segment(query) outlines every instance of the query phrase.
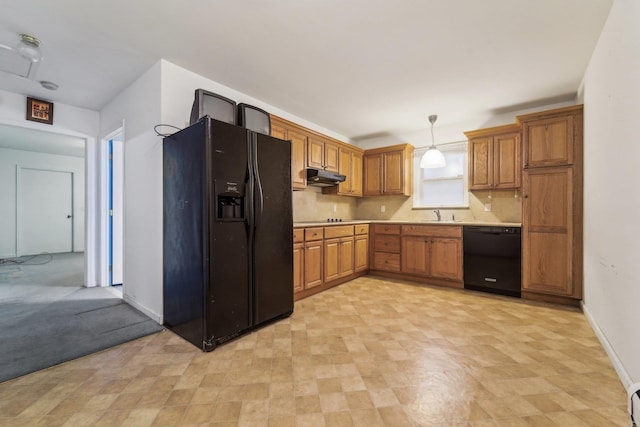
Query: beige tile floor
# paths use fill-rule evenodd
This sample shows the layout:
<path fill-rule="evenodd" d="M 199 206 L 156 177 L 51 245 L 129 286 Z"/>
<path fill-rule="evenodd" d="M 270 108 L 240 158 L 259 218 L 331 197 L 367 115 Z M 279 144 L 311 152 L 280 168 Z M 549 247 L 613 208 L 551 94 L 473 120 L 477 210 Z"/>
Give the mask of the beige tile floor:
<path fill-rule="evenodd" d="M 323 426 L 627 426 L 626 394 L 608 359 L 581 312 L 471 292 L 458 291 L 364 277 L 296 303 L 294 315 L 204 354 L 168 330 L 97 354 L 0 384 L 0 426 L 21 426 Z"/>

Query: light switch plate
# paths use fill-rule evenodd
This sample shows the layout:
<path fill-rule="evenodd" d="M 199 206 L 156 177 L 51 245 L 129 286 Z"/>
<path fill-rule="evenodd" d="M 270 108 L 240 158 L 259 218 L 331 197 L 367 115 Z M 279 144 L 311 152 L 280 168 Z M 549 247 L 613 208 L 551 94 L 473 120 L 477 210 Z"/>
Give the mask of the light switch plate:
<path fill-rule="evenodd" d="M 383 213 L 386 211 L 386 207 L 385 205 L 381 205 L 380 208 L 380 212 Z"/>
<path fill-rule="evenodd" d="M 490 203 L 485 203 L 484 206 L 484 211 L 488 212 L 492 211 L 492 204 Z"/>

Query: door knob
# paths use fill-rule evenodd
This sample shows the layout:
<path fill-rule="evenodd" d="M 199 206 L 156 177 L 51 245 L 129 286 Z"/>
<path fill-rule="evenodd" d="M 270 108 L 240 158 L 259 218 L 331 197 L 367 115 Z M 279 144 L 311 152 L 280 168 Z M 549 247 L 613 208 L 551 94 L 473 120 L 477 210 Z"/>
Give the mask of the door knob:
<path fill-rule="evenodd" d="M 67 215 L 67 218 L 72 218 L 72 215 Z"/>

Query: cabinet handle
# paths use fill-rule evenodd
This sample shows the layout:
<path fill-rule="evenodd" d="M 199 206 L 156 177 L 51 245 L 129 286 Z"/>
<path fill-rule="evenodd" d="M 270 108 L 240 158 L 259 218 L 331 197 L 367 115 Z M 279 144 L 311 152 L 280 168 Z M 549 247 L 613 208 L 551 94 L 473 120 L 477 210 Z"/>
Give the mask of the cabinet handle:
<path fill-rule="evenodd" d="M 526 194 L 522 196 L 524 197 L 523 198 L 527 199 L 528 197 L 528 195 Z"/>

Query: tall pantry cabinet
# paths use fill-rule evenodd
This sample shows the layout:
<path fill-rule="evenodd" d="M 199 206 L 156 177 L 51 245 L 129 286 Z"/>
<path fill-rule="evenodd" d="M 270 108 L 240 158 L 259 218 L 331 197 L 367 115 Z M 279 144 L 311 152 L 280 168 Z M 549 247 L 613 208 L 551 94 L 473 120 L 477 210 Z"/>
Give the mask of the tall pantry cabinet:
<path fill-rule="evenodd" d="M 583 188 L 583 105 L 569 107 L 521 116 L 517 118 L 522 127 L 523 149 L 523 194 L 522 250 L 522 295 L 526 298 L 576 305 L 582 297 Z"/>

